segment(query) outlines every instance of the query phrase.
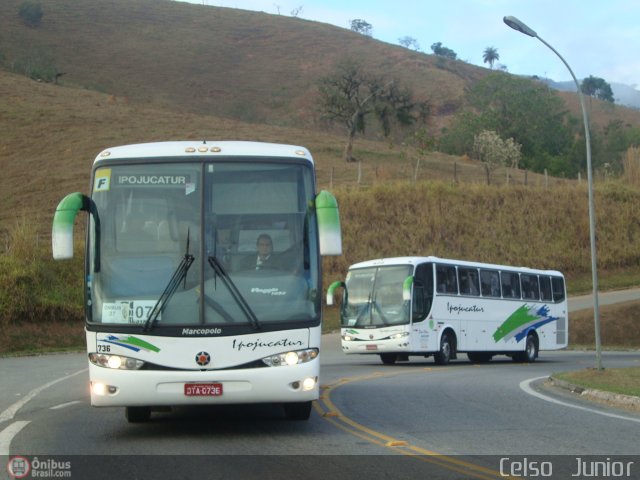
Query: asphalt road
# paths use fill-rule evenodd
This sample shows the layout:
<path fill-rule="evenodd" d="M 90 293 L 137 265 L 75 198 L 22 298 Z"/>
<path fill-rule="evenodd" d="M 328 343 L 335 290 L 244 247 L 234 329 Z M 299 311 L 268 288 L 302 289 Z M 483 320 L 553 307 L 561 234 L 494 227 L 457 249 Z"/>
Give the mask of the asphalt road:
<path fill-rule="evenodd" d="M 97 409 L 89 406 L 85 353 L 0 359 L 0 461 L 3 465 L 21 455 L 33 466 L 52 466 L 45 461 L 70 462 L 71 478 L 351 478 L 365 475 L 369 478 L 481 478 L 522 477 L 522 468 L 542 468 L 546 478 L 570 478 L 589 458 L 609 462 L 610 472 L 626 466 L 630 475 L 622 478 L 640 478 L 640 415 L 593 404 L 571 394 L 546 387 L 543 380 L 554 372 L 594 367 L 595 352 L 543 352 L 534 364 L 515 364 L 504 356 L 482 365 L 468 363 L 464 355 L 447 367 L 436 366 L 431 359 L 418 359 L 390 366 L 382 365 L 377 356 L 346 356 L 340 351 L 338 334 L 323 335 L 321 384 L 322 394 L 308 422 L 287 421 L 281 409 L 268 405 L 208 408 L 182 408 L 166 413 L 154 413 L 149 424 L 127 424 L 122 409 Z M 640 366 L 640 352 L 603 352 L 604 367 Z M 64 463 L 53 464 L 57 473 L 66 471 Z M 583 305 L 572 299 L 570 309 Z"/>
<path fill-rule="evenodd" d="M 640 300 L 640 289 L 636 288 L 629 289 L 617 290 L 598 294 L 598 304 L 602 306 Z M 593 309 L 593 296 L 591 293 L 586 295 L 569 297 L 568 301 L 569 311 L 575 311 L 585 309 Z"/>

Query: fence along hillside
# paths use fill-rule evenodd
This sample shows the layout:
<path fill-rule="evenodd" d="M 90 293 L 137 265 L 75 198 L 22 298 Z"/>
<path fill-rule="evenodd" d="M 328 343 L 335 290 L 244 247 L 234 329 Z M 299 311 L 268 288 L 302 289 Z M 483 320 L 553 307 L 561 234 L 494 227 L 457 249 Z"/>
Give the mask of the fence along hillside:
<path fill-rule="evenodd" d="M 384 184 L 390 181 L 402 181 L 415 182 L 436 180 L 445 182 L 500 185 L 549 186 L 581 183 L 581 177 L 576 180 L 560 178 L 519 169 L 511 168 L 499 168 L 492 172 L 488 179 L 485 167 L 482 163 L 463 157 L 457 157 L 435 152 L 423 157 L 406 158 L 402 156 L 391 163 L 380 161 L 363 161 L 348 163 L 338 166 L 328 166 L 321 164 L 317 164 L 317 182 L 320 187 L 332 189 L 341 186 L 372 186 L 378 184 Z"/>

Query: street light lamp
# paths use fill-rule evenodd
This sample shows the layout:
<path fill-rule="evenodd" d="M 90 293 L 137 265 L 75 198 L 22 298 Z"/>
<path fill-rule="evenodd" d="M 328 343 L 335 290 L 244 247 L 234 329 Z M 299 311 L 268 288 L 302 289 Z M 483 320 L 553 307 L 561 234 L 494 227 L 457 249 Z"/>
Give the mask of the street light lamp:
<path fill-rule="evenodd" d="M 590 233 L 591 258 L 593 293 L 594 322 L 595 330 L 596 361 L 598 370 L 602 370 L 599 310 L 597 264 L 595 232 L 595 216 L 591 156 L 590 137 L 587 116 L 584 99 L 580 86 L 571 68 L 565 60 L 553 47 L 540 37 L 532 29 L 515 17 L 506 15 L 503 19 L 504 23 L 513 29 L 531 37 L 537 38 L 557 55 L 568 69 L 576 85 L 580 101 L 583 116 L 586 144 L 588 188 L 589 223 Z"/>

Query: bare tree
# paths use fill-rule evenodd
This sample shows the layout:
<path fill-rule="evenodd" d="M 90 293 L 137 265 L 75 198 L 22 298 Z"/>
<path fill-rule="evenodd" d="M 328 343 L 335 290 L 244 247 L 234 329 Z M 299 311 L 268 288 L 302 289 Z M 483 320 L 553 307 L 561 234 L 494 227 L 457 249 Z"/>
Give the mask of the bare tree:
<path fill-rule="evenodd" d="M 374 119 L 380 125 L 385 136 L 389 134 L 394 125 L 408 125 L 420 118 L 424 119 L 428 110 L 424 102 L 415 102 L 410 91 L 401 87 L 393 80 L 388 80 L 369 74 L 358 62 L 347 60 L 338 65 L 336 72 L 322 79 L 319 84 L 320 108 L 323 115 L 331 121 L 341 123 L 347 131 L 347 139 L 343 156 L 346 162 L 354 161 L 352 154 L 354 139 L 357 133 L 364 133 L 366 125 Z"/>
<path fill-rule="evenodd" d="M 415 38 L 408 36 L 404 36 L 406 37 L 399 38 L 398 40 L 401 46 L 406 47 L 404 48 L 412 49 L 416 51 L 420 51 L 420 47 L 419 44 Z"/>

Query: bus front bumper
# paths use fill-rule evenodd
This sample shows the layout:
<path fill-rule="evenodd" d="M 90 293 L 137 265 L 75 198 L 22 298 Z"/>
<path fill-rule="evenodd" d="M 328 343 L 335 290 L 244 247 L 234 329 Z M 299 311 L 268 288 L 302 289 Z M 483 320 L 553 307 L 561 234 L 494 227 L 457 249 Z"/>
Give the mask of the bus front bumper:
<path fill-rule="evenodd" d="M 193 371 L 141 370 L 117 370 L 101 367 L 91 364 L 89 370 L 91 382 L 91 405 L 96 407 L 119 406 L 155 406 L 221 404 L 276 403 L 302 402 L 316 400 L 319 396 L 319 357 L 305 364 L 249 369 Z"/>
<path fill-rule="evenodd" d="M 346 354 L 370 354 L 393 353 L 403 353 L 410 352 L 409 343 L 405 341 L 398 342 L 397 340 L 386 340 L 376 340 L 364 341 L 365 340 L 348 341 L 342 340 L 342 351 Z"/>

